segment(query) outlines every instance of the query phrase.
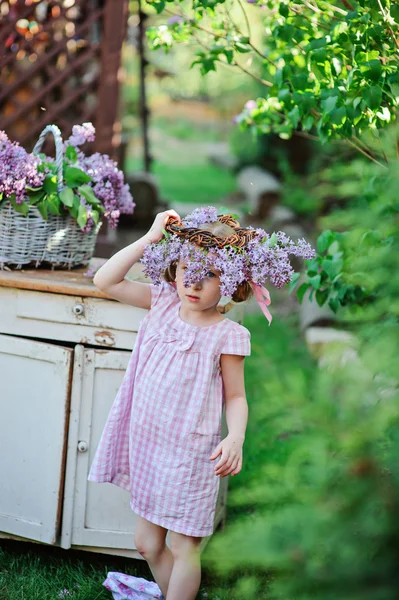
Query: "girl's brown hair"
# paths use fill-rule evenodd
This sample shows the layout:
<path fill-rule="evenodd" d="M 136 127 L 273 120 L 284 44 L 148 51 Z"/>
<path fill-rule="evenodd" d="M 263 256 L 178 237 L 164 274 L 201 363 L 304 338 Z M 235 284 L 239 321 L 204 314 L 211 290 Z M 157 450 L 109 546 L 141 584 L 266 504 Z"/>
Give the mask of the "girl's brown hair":
<path fill-rule="evenodd" d="M 207 231 L 219 238 L 229 238 L 237 232 L 232 227 L 220 221 L 201 224 L 201 231 Z M 247 300 L 253 296 L 253 291 L 251 286 L 247 280 L 238 285 L 232 296 L 232 299 L 236 304 Z M 176 275 L 177 261 L 173 261 L 165 270 L 163 275 L 165 280 L 170 283 L 175 282 L 176 280 Z M 227 310 L 223 311 L 227 313 Z"/>

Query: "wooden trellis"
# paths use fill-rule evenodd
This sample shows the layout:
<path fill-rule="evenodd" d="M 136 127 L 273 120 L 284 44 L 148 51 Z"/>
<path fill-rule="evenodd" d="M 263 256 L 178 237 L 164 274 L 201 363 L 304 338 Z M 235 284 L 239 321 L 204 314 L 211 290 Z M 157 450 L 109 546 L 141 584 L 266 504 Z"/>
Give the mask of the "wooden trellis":
<path fill-rule="evenodd" d="M 119 140 L 119 129 L 117 121 L 118 101 L 118 75 L 121 59 L 121 48 L 125 34 L 129 0 L 12 0 L 7 1 L 0 0 L 0 130 L 5 130 L 9 137 L 22 143 L 26 149 L 30 150 L 44 126 L 50 123 L 58 124 L 65 138 L 69 136 L 73 124 L 91 121 L 95 124 L 97 132 L 95 150 L 115 156 Z"/>

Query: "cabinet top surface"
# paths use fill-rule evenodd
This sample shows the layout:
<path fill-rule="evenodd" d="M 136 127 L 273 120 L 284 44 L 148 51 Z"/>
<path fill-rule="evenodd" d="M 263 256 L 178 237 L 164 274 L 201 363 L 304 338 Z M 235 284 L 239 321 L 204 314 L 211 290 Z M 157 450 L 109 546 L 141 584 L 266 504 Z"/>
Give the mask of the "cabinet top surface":
<path fill-rule="evenodd" d="M 33 268 L 13 270 L 0 270 L 0 287 L 11 287 L 15 288 L 71 295 L 76 295 L 88 297 L 110 298 L 93 285 L 92 276 L 84 275 L 89 271 L 95 269 L 103 263 L 104 259 L 93 257 L 88 266 L 76 268 L 70 270 Z M 136 263 L 128 273 L 128 278 L 138 281 L 149 282 L 148 278 L 143 274 L 141 264 Z"/>

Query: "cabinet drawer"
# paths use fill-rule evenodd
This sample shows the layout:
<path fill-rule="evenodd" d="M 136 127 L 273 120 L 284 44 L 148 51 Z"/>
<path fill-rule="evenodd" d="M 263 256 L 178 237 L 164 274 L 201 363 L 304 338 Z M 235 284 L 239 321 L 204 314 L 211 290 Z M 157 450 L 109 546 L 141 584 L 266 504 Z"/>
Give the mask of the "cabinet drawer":
<path fill-rule="evenodd" d="M 39 338 L 74 342 L 99 346 L 132 349 L 140 323 L 147 312 L 146 310 L 122 304 L 116 301 L 97 298 L 66 295 L 11 288 L 0 288 L 0 332 Z"/>
<path fill-rule="evenodd" d="M 16 311 L 17 317 L 60 323 L 85 325 L 98 328 L 122 330 L 137 332 L 140 322 L 147 311 L 122 304 L 116 301 L 87 297 L 71 296 L 22 290 L 18 290 Z"/>

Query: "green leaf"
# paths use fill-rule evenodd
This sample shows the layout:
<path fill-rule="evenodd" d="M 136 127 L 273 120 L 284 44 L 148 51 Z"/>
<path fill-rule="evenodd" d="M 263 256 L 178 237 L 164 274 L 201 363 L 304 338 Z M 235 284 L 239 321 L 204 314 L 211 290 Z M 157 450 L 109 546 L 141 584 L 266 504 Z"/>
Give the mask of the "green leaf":
<path fill-rule="evenodd" d="M 234 45 L 234 47 L 238 52 L 243 53 L 247 53 L 251 51 L 251 49 L 249 45 L 243 44 L 239 42 L 235 42 Z"/>
<path fill-rule="evenodd" d="M 43 186 L 44 191 L 48 194 L 52 194 L 56 192 L 57 190 L 57 179 L 56 175 L 51 175 L 46 177 L 44 181 Z"/>
<path fill-rule="evenodd" d="M 29 194 L 32 192 L 37 192 L 41 190 L 42 190 L 42 186 L 35 188 L 29 187 L 31 186 L 26 186 L 25 189 Z"/>
<path fill-rule="evenodd" d="M 48 212 L 47 205 L 45 199 L 37 204 L 37 208 L 39 211 L 43 219 L 47 221 L 48 219 Z"/>
<path fill-rule="evenodd" d="M 310 284 L 308 283 L 302 283 L 300 287 L 298 288 L 297 293 L 297 297 L 300 303 L 302 303 L 304 295 L 310 286 Z"/>
<path fill-rule="evenodd" d="M 275 246 L 277 242 L 277 236 L 275 232 L 273 232 L 273 233 L 270 237 L 268 242 L 268 246 L 271 247 Z"/>
<path fill-rule="evenodd" d="M 289 284 L 289 294 L 291 294 L 295 288 L 299 281 L 300 275 L 300 273 L 299 272 L 295 272 L 293 275 Z"/>
<path fill-rule="evenodd" d="M 338 100 L 338 96 L 334 95 L 336 96 L 331 96 L 326 99 L 327 100 L 322 100 L 321 105 L 324 112 L 328 113 L 332 112 L 335 108 Z"/>
<path fill-rule="evenodd" d="M 314 117 L 311 115 L 309 115 L 304 119 L 303 124 L 303 128 L 305 131 L 309 131 L 312 127 L 314 123 Z"/>
<path fill-rule="evenodd" d="M 287 18 L 289 14 L 289 9 L 287 5 L 281 2 L 279 8 L 279 12 L 283 17 Z"/>
<path fill-rule="evenodd" d="M 327 46 L 326 45 L 326 38 L 324 37 L 320 38 L 319 38 L 311 40 L 309 44 L 309 47 L 313 50 Z"/>
<path fill-rule="evenodd" d="M 367 105 L 370 109 L 375 110 L 380 107 L 382 100 L 382 88 L 374 85 L 367 88 L 364 88 L 362 92 L 362 96 L 365 101 Z"/>
<path fill-rule="evenodd" d="M 73 200 L 73 204 L 71 208 L 70 206 L 69 212 L 73 218 L 77 220 L 79 212 L 79 208 L 80 204 L 81 204 L 80 199 L 77 195 L 74 195 Z"/>
<path fill-rule="evenodd" d="M 51 195 L 47 195 L 46 201 L 48 209 L 48 211 L 56 216 L 61 216 L 61 210 L 60 212 L 61 205 L 59 197 L 57 194 L 49 194 Z"/>
<path fill-rule="evenodd" d="M 25 200 L 21 203 L 17 203 L 15 199 L 15 195 L 11 195 L 9 199 L 11 204 L 15 211 L 25 216 L 28 214 L 29 210 L 29 205 Z"/>
<path fill-rule="evenodd" d="M 66 157 L 73 163 L 76 162 L 77 158 L 77 152 L 76 148 L 71 145 L 68 145 L 68 146 L 65 153 Z"/>
<path fill-rule="evenodd" d="M 330 230 L 326 230 L 321 233 L 317 239 L 317 249 L 320 254 L 324 253 L 327 250 L 334 239 L 334 233 Z"/>
<path fill-rule="evenodd" d="M 341 125 L 345 122 L 346 118 L 346 108 L 344 107 L 340 107 L 333 111 L 332 112 L 330 116 L 330 123 L 336 125 Z"/>
<path fill-rule="evenodd" d="M 44 188 L 40 188 L 38 191 L 34 192 L 30 192 L 28 195 L 30 205 L 34 205 L 41 201 L 44 197 L 46 195 L 44 190 L 42 189 Z"/>
<path fill-rule="evenodd" d="M 223 52 L 226 57 L 228 63 L 230 64 L 233 62 L 234 54 L 232 49 L 225 49 L 224 52 Z"/>
<path fill-rule="evenodd" d="M 328 303 L 329 307 L 333 310 L 334 313 L 338 313 L 337 312 L 340 306 L 340 303 L 338 299 L 334 297 L 335 298 L 330 298 L 329 302 Z"/>
<path fill-rule="evenodd" d="M 67 166 L 64 170 L 64 175 L 65 181 L 67 186 L 72 188 L 77 187 L 82 184 L 92 181 L 91 177 L 78 168 L 74 167 Z"/>
<path fill-rule="evenodd" d="M 100 200 L 96 197 L 91 186 L 87 185 L 81 185 L 83 186 L 79 186 L 78 191 L 85 199 L 88 203 L 92 205 L 97 207 L 98 204 L 100 204 Z"/>
<path fill-rule="evenodd" d="M 343 266 L 343 260 L 339 258 L 337 259 L 327 259 L 323 260 L 322 264 L 322 268 L 327 274 L 330 278 L 330 279 L 334 279 L 341 271 Z"/>
<path fill-rule="evenodd" d="M 376 59 L 374 60 L 370 60 L 365 62 L 360 65 L 360 70 L 367 76 L 372 80 L 377 81 L 380 79 L 382 72 L 382 66 L 380 60 Z"/>
<path fill-rule="evenodd" d="M 292 98 L 290 90 L 288 88 L 284 88 L 279 91 L 278 96 L 277 96 L 279 101 L 284 104 L 290 104 L 292 100 Z"/>
<path fill-rule="evenodd" d="M 322 306 L 327 300 L 329 294 L 329 290 L 317 290 L 315 295 L 316 301 L 319 306 Z"/>
<path fill-rule="evenodd" d="M 293 88 L 297 90 L 305 90 L 308 86 L 308 75 L 306 74 L 299 74 L 293 76 L 291 81 L 292 83 Z"/>
<path fill-rule="evenodd" d="M 316 275 L 308 278 L 308 280 L 311 286 L 315 289 L 319 289 L 321 281 L 321 275 L 319 274 Z"/>
<path fill-rule="evenodd" d="M 61 200 L 63 204 L 69 208 L 73 207 L 74 199 L 74 194 L 72 189 L 70 188 L 64 188 L 60 193 L 59 195 Z"/>
<path fill-rule="evenodd" d="M 80 204 L 78 209 L 78 213 L 77 222 L 80 228 L 82 229 L 86 226 L 88 216 L 86 207 L 84 205 Z"/>
<path fill-rule="evenodd" d="M 281 68 L 277 69 L 276 70 L 274 77 L 274 83 L 279 87 L 282 85 L 283 81 L 283 69 L 279 69 Z"/>
<path fill-rule="evenodd" d="M 164 10 L 166 5 L 166 1 L 164 0 L 150 0 L 149 4 L 155 9 L 158 14 L 159 14 Z"/>
<path fill-rule="evenodd" d="M 288 113 L 288 117 L 294 129 L 296 129 L 297 128 L 300 117 L 300 112 L 298 106 L 296 106 Z"/>
<path fill-rule="evenodd" d="M 91 216 L 95 224 L 97 225 L 99 221 L 99 217 L 100 215 L 98 211 L 94 209 L 91 212 Z"/>

